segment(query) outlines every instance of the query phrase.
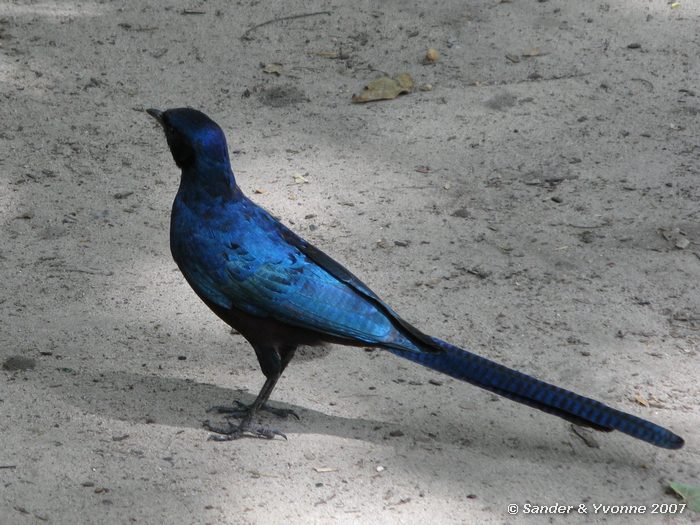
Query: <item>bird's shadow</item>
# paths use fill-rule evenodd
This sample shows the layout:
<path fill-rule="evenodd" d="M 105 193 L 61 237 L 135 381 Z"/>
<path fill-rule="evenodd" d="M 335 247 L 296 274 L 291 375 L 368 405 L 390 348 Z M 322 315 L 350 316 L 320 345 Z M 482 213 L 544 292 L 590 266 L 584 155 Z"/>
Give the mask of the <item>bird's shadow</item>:
<path fill-rule="evenodd" d="M 206 440 L 209 432 L 202 427 L 205 420 L 223 421 L 223 416 L 206 412 L 213 405 L 228 404 L 236 400 L 249 404 L 255 399 L 255 395 L 249 392 L 225 388 L 188 379 L 134 373 L 123 371 L 107 371 L 100 373 L 73 373 L 69 381 L 56 382 L 54 376 L 48 380 L 54 381 L 52 386 L 67 402 L 88 413 L 139 424 L 158 424 L 180 429 L 188 427 L 202 430 L 202 440 Z M 443 445 L 448 447 L 477 449 L 486 456 L 499 457 L 510 446 L 519 449 L 522 456 L 541 461 L 542 452 L 550 447 L 559 449 L 555 456 L 559 456 L 563 445 L 568 456 L 572 448 L 542 434 L 541 427 L 532 424 L 532 431 L 513 425 L 511 431 L 507 429 L 510 420 L 496 422 L 470 414 L 465 418 L 464 425 L 470 424 L 467 438 L 459 422 L 444 419 L 449 416 L 441 415 L 436 419 L 423 421 L 414 414 L 409 421 L 401 422 L 337 416 L 296 405 L 273 400 L 273 406 L 294 410 L 301 419 L 290 417 L 282 420 L 270 415 L 263 415 L 265 424 L 279 429 L 292 438 L 293 434 L 319 434 L 383 444 L 402 443 Z M 623 464 L 635 464 L 638 460 L 634 453 L 620 454 L 619 446 L 607 451 L 576 447 L 579 451 L 570 458 L 581 463 L 612 462 Z M 512 431 L 512 437 L 505 446 L 503 440 L 494 440 L 492 435 L 507 436 Z M 569 438 L 563 426 L 554 426 L 553 432 L 562 432 L 563 436 Z"/>
<path fill-rule="evenodd" d="M 256 397 L 254 393 L 238 389 L 228 389 L 215 385 L 192 380 L 158 375 L 144 375 L 121 371 L 108 371 L 93 374 L 70 371 L 70 381 L 56 381 L 55 376 L 47 380 L 54 382 L 53 389 L 72 405 L 85 412 L 133 423 L 166 425 L 176 428 L 191 428 L 202 429 L 203 440 L 210 433 L 202 427 L 205 420 L 223 421 L 225 416 L 206 410 L 215 405 L 231 405 L 235 400 L 249 405 Z M 275 407 L 292 409 L 300 418 L 289 417 L 282 419 L 263 412 L 259 415 L 265 424 L 279 429 L 287 434 L 301 433 L 334 435 L 339 437 L 384 442 L 382 428 L 397 428 L 395 424 L 384 421 L 336 416 L 272 399 L 271 404 Z"/>

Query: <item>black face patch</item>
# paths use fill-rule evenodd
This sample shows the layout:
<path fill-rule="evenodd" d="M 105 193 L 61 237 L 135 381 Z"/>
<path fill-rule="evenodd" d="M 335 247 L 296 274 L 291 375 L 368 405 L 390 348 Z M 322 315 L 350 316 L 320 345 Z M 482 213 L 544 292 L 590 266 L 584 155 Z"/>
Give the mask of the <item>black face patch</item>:
<path fill-rule="evenodd" d="M 166 121 L 165 126 L 164 124 L 167 141 L 175 162 L 177 166 L 183 169 L 194 164 L 196 154 L 190 140 L 183 136 L 180 132 L 169 126 Z"/>

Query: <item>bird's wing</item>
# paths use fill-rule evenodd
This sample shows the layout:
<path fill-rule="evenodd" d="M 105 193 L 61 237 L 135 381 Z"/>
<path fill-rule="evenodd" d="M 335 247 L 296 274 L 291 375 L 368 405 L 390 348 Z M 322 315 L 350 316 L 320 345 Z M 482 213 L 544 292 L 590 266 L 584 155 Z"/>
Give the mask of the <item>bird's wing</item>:
<path fill-rule="evenodd" d="M 380 344 L 411 351 L 417 350 L 415 339 L 428 338 L 400 318 L 369 288 L 340 264 L 292 232 L 263 210 L 256 207 L 250 220 L 225 228 L 203 229 L 193 232 L 179 242 L 185 242 L 177 249 L 184 253 L 199 254 L 196 264 L 191 257 L 186 257 L 188 267 L 183 270 L 191 284 L 209 299 L 223 307 L 234 306 L 256 316 L 267 316 L 291 325 L 363 344 Z"/>
<path fill-rule="evenodd" d="M 300 237 L 281 223 L 275 220 L 282 236 L 289 245 L 293 246 L 305 255 L 318 266 L 354 291 L 381 311 L 405 332 L 409 339 L 422 343 L 422 349 L 430 351 L 443 351 L 434 345 L 432 338 L 428 336 L 403 319 L 386 303 L 378 296 L 363 282 L 338 262 L 324 252 Z"/>

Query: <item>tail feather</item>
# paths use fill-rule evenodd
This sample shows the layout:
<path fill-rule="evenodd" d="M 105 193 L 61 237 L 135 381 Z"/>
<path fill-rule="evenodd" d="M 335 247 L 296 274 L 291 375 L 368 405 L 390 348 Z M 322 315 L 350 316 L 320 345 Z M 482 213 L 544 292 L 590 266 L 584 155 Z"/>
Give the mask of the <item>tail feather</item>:
<path fill-rule="evenodd" d="M 392 353 L 453 377 L 465 381 L 513 400 L 555 415 L 578 425 L 591 427 L 597 430 L 609 432 L 617 430 L 660 447 L 672 449 L 677 449 L 683 446 L 684 440 L 667 429 L 633 415 L 611 408 L 604 404 L 542 381 L 464 350 L 435 338 L 430 338 L 434 346 L 427 351 L 417 352 L 393 348 L 389 349 Z"/>

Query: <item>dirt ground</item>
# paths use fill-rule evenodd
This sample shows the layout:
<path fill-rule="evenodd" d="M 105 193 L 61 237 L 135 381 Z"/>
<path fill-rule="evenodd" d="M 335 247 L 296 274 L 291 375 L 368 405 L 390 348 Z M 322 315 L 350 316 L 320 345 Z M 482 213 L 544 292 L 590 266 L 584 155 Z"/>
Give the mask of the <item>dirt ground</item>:
<path fill-rule="evenodd" d="M 698 514 L 638 516 L 603 514 L 551 518 L 508 513 L 507 505 L 647 505 L 678 502 L 666 489 L 669 480 L 699 485 L 700 217 L 700 3 L 689 0 L 535 1 L 334 2 L 330 1 L 5 1 L 0 4 L 0 265 L 0 359 L 9 370 L 0 370 L 0 523 L 215 523 L 508 523 L 521 521 L 698 522 Z M 360 276 L 405 317 L 425 331 L 521 370 L 667 426 L 687 440 L 681 451 L 661 450 L 618 433 L 596 435 L 593 449 L 564 422 L 380 352 L 338 347 L 302 352 L 287 370 L 272 399 L 299 412 L 302 420 L 274 421 L 290 440 L 213 443 L 202 426 L 207 407 L 236 400 L 251 401 L 264 381 L 251 348 L 200 303 L 173 264 L 168 247 L 169 214 L 179 177 L 160 130 L 142 109 L 187 106 L 203 109 L 226 130 L 239 185 L 254 199 Z M 405 72 L 423 89 L 391 101 L 352 105 L 350 97 L 378 75 Z M 435 64 L 421 63 L 429 46 L 441 54 Z M 310 16 L 253 26 L 277 18 L 318 12 Z"/>

